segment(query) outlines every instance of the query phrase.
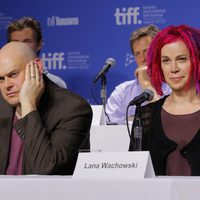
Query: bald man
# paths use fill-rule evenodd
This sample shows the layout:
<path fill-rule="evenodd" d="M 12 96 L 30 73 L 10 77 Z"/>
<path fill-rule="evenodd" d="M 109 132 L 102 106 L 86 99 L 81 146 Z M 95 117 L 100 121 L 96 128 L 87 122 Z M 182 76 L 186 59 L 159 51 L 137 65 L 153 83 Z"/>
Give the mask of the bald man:
<path fill-rule="evenodd" d="M 0 174 L 16 175 L 29 174 L 33 174 L 72 175 L 75 166 L 78 152 L 81 148 L 85 149 L 89 149 L 89 133 L 92 117 L 92 111 L 90 105 L 83 99 L 79 96 L 69 91 L 59 87 L 42 74 L 42 66 L 41 62 L 37 57 L 33 50 L 26 44 L 19 42 L 10 42 L 0 50 L 0 91 L 1 91 L 0 106 Z"/>

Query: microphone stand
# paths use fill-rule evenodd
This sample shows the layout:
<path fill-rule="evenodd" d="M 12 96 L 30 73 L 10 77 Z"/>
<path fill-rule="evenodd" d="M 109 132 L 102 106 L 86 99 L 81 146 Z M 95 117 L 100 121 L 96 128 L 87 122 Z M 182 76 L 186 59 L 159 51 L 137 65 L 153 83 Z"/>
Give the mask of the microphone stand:
<path fill-rule="evenodd" d="M 101 90 L 100 94 L 101 98 L 101 103 L 103 106 L 104 111 L 106 119 L 106 125 L 117 125 L 117 123 L 111 122 L 109 116 L 106 111 L 107 94 L 106 83 L 106 77 L 104 72 L 101 78 Z"/>
<path fill-rule="evenodd" d="M 142 151 L 142 138 L 143 130 L 141 116 L 140 110 L 141 106 L 141 104 L 136 104 L 136 110 L 133 124 L 131 132 L 131 137 L 133 149 L 131 150 L 136 151 Z"/>
<path fill-rule="evenodd" d="M 101 102 L 103 106 L 105 114 L 106 112 L 106 104 L 107 96 L 106 81 L 106 77 L 104 73 L 101 78 L 101 96 L 100 94 L 101 98 Z"/>

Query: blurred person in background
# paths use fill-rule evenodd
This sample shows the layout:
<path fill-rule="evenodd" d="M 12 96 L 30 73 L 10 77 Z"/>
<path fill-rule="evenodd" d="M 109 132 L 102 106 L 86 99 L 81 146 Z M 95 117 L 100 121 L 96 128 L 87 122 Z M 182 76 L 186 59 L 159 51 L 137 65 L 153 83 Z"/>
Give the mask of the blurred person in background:
<path fill-rule="evenodd" d="M 148 89 L 152 90 L 154 93 L 154 97 L 152 101 L 157 101 L 160 97 L 156 91 L 153 87 L 150 81 L 150 78 L 147 73 L 147 51 L 150 44 L 152 40 L 158 32 L 159 30 L 155 25 L 149 25 L 138 29 L 131 34 L 130 41 L 130 47 L 135 59 L 137 66 L 135 73 L 136 79 L 130 81 L 126 81 L 118 85 L 107 100 L 106 111 L 109 117 L 109 121 L 119 124 L 125 124 L 126 120 L 126 110 L 129 103 L 132 100 L 143 92 L 143 90 Z M 129 120 L 133 121 L 133 117 L 135 113 L 135 106 L 130 106 L 128 114 Z M 162 85 L 163 89 L 163 94 L 165 95 L 170 93 L 170 88 L 165 83 Z"/>
<path fill-rule="evenodd" d="M 39 57 L 39 54 L 41 50 L 43 44 L 43 40 L 41 27 L 40 22 L 35 19 L 31 17 L 23 17 L 23 18 L 15 20 L 8 25 L 7 32 L 7 42 L 16 41 L 23 42 L 30 46 L 36 53 Z M 59 77 L 55 75 L 50 73 L 44 68 L 44 69 L 43 73 L 47 75 L 47 77 L 61 87 L 66 88 L 67 88 L 67 86 L 64 80 L 63 80 Z"/>

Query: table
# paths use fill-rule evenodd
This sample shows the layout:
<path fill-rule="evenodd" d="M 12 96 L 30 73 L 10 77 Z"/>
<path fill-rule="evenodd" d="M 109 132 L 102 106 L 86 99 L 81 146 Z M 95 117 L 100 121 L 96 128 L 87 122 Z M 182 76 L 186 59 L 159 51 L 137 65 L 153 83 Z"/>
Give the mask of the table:
<path fill-rule="evenodd" d="M 161 177 L 141 179 L 137 178 L 74 178 L 67 176 L 0 176 L 0 199 L 3 200 L 192 200 L 200 200 L 200 177 Z"/>

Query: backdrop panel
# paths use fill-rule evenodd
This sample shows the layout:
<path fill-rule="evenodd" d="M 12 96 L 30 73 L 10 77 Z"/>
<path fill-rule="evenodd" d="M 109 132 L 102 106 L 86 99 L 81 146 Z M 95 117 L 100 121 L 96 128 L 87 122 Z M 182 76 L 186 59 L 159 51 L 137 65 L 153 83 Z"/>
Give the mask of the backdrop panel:
<path fill-rule="evenodd" d="M 150 24 L 155 24 L 161 29 L 169 25 L 187 24 L 199 28 L 199 24 L 200 14 L 199 10 L 200 2 L 197 0 L 186 1 L 178 0 L 161 1 L 137 0 L 83 0 L 56 0 L 58 1 L 38 0 L 31 1 L 19 0 L 15 2 L 10 0 L 1 2 L 0 13 L 0 47 L 6 43 L 6 28 L 9 22 L 23 16 L 31 16 L 37 19 L 41 22 L 44 40 L 43 48 L 40 55 L 42 58 L 45 66 L 50 72 L 63 78 L 67 84 L 69 89 L 79 94 L 88 100 L 91 104 L 95 104 L 90 92 L 91 86 L 98 101 L 100 102 L 100 94 L 101 82 L 100 80 L 93 86 L 92 81 L 103 66 L 106 59 L 111 57 L 116 60 L 116 65 L 110 69 L 107 75 L 107 97 L 112 92 L 115 86 L 124 81 L 133 79 L 136 65 L 129 46 L 129 39 L 131 32 L 140 27 Z"/>

